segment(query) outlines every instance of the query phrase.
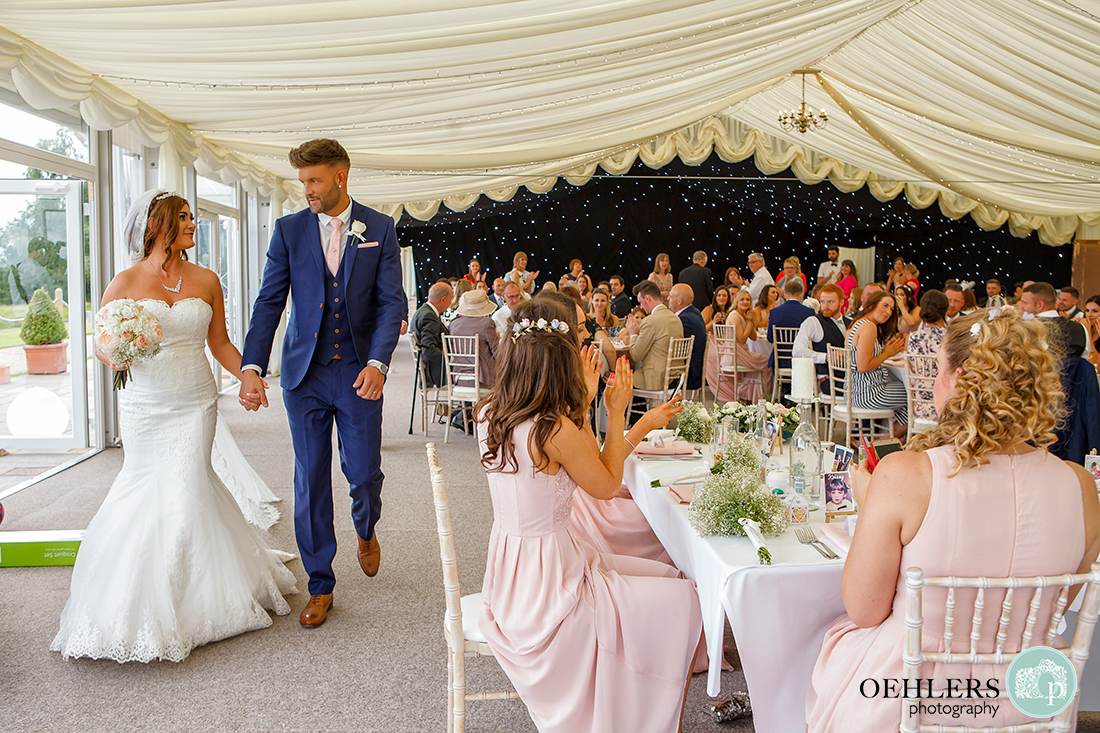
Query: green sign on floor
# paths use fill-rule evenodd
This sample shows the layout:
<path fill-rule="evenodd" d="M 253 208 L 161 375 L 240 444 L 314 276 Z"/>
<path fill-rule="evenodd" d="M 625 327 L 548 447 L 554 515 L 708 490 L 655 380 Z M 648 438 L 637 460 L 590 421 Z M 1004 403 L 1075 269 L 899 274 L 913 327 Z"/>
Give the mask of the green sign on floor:
<path fill-rule="evenodd" d="M 74 565 L 84 530 L 60 530 L 58 531 L 20 531 L 0 532 L 0 567 L 67 566 Z"/>

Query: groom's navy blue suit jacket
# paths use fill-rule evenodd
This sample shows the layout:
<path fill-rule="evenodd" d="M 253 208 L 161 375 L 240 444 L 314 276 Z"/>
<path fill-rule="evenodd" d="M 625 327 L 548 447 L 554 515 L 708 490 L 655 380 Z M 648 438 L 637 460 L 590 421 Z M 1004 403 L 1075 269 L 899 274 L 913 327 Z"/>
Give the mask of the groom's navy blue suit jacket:
<path fill-rule="evenodd" d="M 292 298 L 291 311 L 283 347 L 281 385 L 285 390 L 299 386 L 309 367 L 317 344 L 325 296 L 325 277 L 329 276 L 324 259 L 317 215 L 306 209 L 278 219 L 269 246 L 261 290 L 255 303 L 242 357 L 242 365 L 255 364 L 266 375 L 273 337 L 279 324 L 289 290 Z M 344 282 L 348 320 L 359 363 L 364 367 L 370 359 L 388 365 L 399 336 L 401 323 L 407 317 L 407 301 L 402 285 L 400 254 L 392 218 L 353 201 L 350 222 L 363 222 L 366 228 L 360 239 L 349 233 L 346 240 L 344 256 Z"/>

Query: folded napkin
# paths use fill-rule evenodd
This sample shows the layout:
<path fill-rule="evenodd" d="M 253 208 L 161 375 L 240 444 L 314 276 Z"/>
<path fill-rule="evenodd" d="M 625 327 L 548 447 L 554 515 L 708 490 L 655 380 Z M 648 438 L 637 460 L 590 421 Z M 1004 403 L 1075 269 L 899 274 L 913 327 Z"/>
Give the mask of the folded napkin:
<path fill-rule="evenodd" d="M 823 525 L 817 528 L 819 535 L 829 542 L 827 543 L 836 548 L 839 554 L 846 556 L 852 544 L 852 538 L 846 529 L 846 522 L 836 521 Z"/>
<path fill-rule="evenodd" d="M 690 484 L 677 484 L 669 487 L 669 490 L 672 494 L 679 502 L 681 504 L 689 504 L 693 501 L 694 486 Z"/>
<path fill-rule="evenodd" d="M 675 441 L 666 441 L 663 446 L 659 447 L 652 445 L 647 442 L 641 442 L 633 452 L 637 455 L 652 455 L 689 456 L 694 454 L 694 449 L 691 443 L 680 440 Z"/>

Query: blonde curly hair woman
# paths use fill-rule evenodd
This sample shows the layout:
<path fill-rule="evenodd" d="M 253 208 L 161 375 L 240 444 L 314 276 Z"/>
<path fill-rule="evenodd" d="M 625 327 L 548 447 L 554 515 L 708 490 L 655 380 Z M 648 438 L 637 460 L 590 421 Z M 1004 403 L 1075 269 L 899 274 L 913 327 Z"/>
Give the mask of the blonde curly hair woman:
<path fill-rule="evenodd" d="M 871 475 L 862 463 L 852 480 L 861 517 L 844 569 L 842 589 L 847 614 L 836 620 L 825 634 L 807 700 L 808 731 L 891 730 L 900 727 L 901 709 L 896 698 L 863 698 L 855 680 L 901 678 L 906 594 L 895 592 L 907 567 L 922 567 L 926 576 L 1039 576 L 1087 571 L 1100 550 L 1100 506 L 1094 481 L 1081 466 L 1061 461 L 1048 452 L 1063 407 L 1058 360 L 1048 347 L 1043 322 L 1023 319 L 1013 311 L 982 311 L 952 321 L 939 354 L 939 372 L 933 389 L 939 424 L 910 441 L 907 450 L 885 456 Z M 924 588 L 924 648 L 942 651 L 946 588 Z M 1009 706 L 1001 706 L 1001 715 L 938 719 L 926 714 L 921 723 L 976 726 L 1009 726 L 1031 720 Z M 968 644 L 975 590 L 955 590 L 955 636 Z M 1006 678 L 1006 665 L 981 665 L 968 670 L 951 667 L 951 677 Z M 985 623 L 975 651 L 993 652 L 999 624 Z M 999 609 L 1005 592 L 989 589 L 983 597 L 986 609 Z M 1052 594 L 1044 596 L 1037 628 L 1044 628 L 1052 612 Z M 1015 607 L 1026 607 L 1033 593 L 1016 590 Z M 932 689 L 943 688 L 944 680 L 937 678 Z"/>

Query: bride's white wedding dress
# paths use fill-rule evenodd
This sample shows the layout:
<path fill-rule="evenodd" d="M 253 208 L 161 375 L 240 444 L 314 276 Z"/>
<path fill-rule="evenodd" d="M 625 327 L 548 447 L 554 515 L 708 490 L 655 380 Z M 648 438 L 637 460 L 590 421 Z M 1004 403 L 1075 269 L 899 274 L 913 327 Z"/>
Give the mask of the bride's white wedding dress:
<path fill-rule="evenodd" d="M 240 450 L 227 426 L 218 416 L 217 424 L 211 457 L 213 467 L 239 506 L 247 521 L 263 529 L 268 529 L 280 519 L 280 512 L 272 503 L 282 501 L 270 489 L 249 463 Z"/>
<path fill-rule="evenodd" d="M 140 301 L 160 320 L 164 335 L 160 354 L 131 368 L 132 379 L 119 394 L 119 418 L 125 453 L 124 466 L 85 533 L 73 571 L 70 598 L 62 614 L 60 629 L 50 648 L 68 657 L 110 658 L 119 661 L 183 660 L 195 646 L 272 625 L 266 608 L 285 615 L 290 609 L 282 595 L 296 592 L 294 577 L 249 523 L 210 463 L 217 418 L 215 384 L 203 348 L 213 310 L 200 298 L 187 298 L 171 306 L 160 300 Z"/>

